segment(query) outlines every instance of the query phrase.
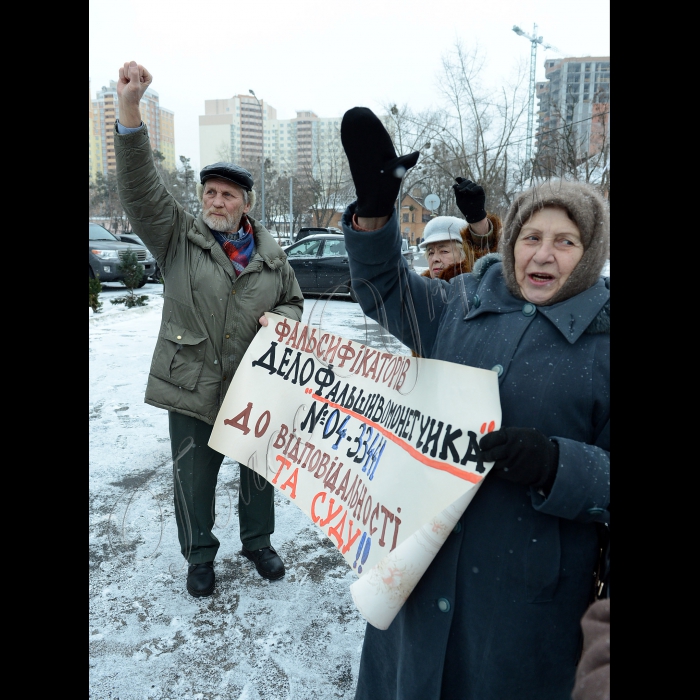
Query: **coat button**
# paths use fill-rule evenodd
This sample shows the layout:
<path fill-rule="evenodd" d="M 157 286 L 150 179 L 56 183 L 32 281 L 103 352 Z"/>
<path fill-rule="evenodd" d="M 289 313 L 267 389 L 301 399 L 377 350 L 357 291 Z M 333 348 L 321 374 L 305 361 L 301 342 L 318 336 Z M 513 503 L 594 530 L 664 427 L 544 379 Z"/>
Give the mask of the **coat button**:
<path fill-rule="evenodd" d="M 498 364 L 491 368 L 491 371 L 493 371 L 497 373 L 498 377 L 502 376 L 504 369 L 502 365 Z"/>
<path fill-rule="evenodd" d="M 457 534 L 462 531 L 462 526 L 461 521 L 458 521 L 455 526 L 453 530 L 453 533 Z"/>
<path fill-rule="evenodd" d="M 527 303 L 523 306 L 522 311 L 523 315 L 528 317 L 534 315 L 536 312 L 536 306 L 531 303 Z"/>
<path fill-rule="evenodd" d="M 450 602 L 445 598 L 439 598 L 437 601 L 437 606 L 440 611 L 444 613 L 448 613 L 451 608 Z"/>
<path fill-rule="evenodd" d="M 182 339 L 182 336 L 178 335 L 177 338 L 178 340 Z"/>
<path fill-rule="evenodd" d="M 225 337 L 226 339 L 230 338 L 230 334 L 226 334 Z"/>
<path fill-rule="evenodd" d="M 224 382 L 227 378 L 227 376 L 225 375 L 223 375 L 223 378 L 222 378 Z"/>
<path fill-rule="evenodd" d="M 473 302 L 474 308 L 479 308 L 481 301 L 478 295 L 475 295 Z"/>
<path fill-rule="evenodd" d="M 588 509 L 587 513 L 591 515 L 595 515 L 602 514 L 606 511 L 602 508 L 598 507 L 593 507 L 589 509 Z"/>
<path fill-rule="evenodd" d="M 234 290 L 232 290 L 232 295 L 235 295 L 236 291 Z"/>

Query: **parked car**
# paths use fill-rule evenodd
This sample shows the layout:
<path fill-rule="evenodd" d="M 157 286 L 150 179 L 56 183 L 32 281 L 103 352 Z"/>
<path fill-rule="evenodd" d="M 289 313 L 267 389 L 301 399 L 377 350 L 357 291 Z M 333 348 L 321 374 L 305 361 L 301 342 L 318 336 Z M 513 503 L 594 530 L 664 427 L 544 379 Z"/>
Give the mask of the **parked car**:
<path fill-rule="evenodd" d="M 89 273 L 90 279 L 98 276 L 102 282 L 111 282 L 123 280 L 123 274 L 118 271 L 118 265 L 125 252 L 130 249 L 136 253 L 139 263 L 144 267 L 144 276 L 138 287 L 145 285 L 149 277 L 155 273 L 156 262 L 145 246 L 133 242 L 121 241 L 109 231 L 100 225 L 89 222 Z"/>
<path fill-rule="evenodd" d="M 342 231 L 334 227 L 301 227 L 295 237 L 295 243 L 311 235 L 323 233 L 327 233 L 336 234 L 342 235 Z"/>
<path fill-rule="evenodd" d="M 142 246 L 146 247 L 144 243 L 140 237 L 132 232 L 119 234 L 118 233 L 117 237 L 121 242 L 135 243 Z M 158 265 L 157 261 L 154 267 L 154 271 L 149 277 L 156 282 L 160 282 L 162 274 Z"/>
<path fill-rule="evenodd" d="M 348 258 L 346 251 L 343 234 L 327 233 L 308 234 L 304 239 L 293 244 L 285 249 L 288 260 L 295 272 L 296 277 L 303 293 L 330 293 L 348 295 L 355 301 L 355 295 L 350 285 L 350 278 Z"/>

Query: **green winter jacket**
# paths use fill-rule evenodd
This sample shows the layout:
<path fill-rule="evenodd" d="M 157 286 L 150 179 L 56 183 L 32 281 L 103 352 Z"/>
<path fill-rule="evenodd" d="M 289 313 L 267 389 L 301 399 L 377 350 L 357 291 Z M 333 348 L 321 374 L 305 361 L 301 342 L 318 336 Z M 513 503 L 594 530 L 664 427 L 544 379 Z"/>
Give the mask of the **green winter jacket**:
<path fill-rule="evenodd" d="M 260 326 L 257 320 L 268 310 L 295 320 L 302 320 L 303 296 L 285 254 L 265 228 L 249 217 L 255 237 L 256 251 L 245 270 L 236 278 L 232 264 L 200 216 L 196 218 L 184 210 L 166 189 L 154 165 L 146 126 L 140 131 L 124 135 L 114 134 L 119 196 L 132 227 L 155 257 L 165 280 L 161 326 L 149 374 L 145 397 L 146 403 L 213 423 L 238 365 Z"/>

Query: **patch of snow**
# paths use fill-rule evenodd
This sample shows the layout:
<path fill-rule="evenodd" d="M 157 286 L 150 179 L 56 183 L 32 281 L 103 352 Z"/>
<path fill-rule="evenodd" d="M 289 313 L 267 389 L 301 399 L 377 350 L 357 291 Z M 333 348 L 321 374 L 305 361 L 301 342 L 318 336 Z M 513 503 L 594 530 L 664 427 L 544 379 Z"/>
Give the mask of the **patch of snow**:
<path fill-rule="evenodd" d="M 276 526 L 272 541 L 288 569 L 284 578 L 273 583 L 260 578 L 250 561 L 241 556 L 237 514 L 238 464 L 225 458 L 218 479 L 215 532 L 221 543 L 215 566 L 217 585 L 213 596 L 195 600 L 185 589 L 187 566 L 179 551 L 172 494 L 172 464 L 166 411 L 146 405 L 143 399 L 151 358 L 159 329 L 163 301 L 161 285 L 148 284 L 139 292 L 149 294 L 148 306 L 132 309 L 111 305 L 108 299 L 124 294 L 123 287 L 114 285 L 102 291 L 103 312 L 89 316 L 89 441 L 89 580 L 90 698 L 353 698 L 365 625 L 351 598 L 348 586 L 357 579 L 333 545 L 293 503 L 276 493 Z M 410 351 L 365 317 L 357 303 L 341 300 L 306 299 L 304 321 L 352 339 L 406 354 Z"/>

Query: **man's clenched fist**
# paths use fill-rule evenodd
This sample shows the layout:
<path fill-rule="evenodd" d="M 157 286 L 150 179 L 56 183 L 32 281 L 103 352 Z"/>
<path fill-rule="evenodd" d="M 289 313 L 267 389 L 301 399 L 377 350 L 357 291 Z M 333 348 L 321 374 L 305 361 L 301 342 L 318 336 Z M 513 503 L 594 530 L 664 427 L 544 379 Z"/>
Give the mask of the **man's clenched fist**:
<path fill-rule="evenodd" d="M 144 94 L 151 84 L 153 80 L 152 76 L 144 66 L 133 61 L 125 63 L 119 70 L 119 79 L 117 85 L 117 92 L 119 101 L 120 113 L 119 120 L 122 125 L 128 127 L 138 127 L 141 123 L 139 104 Z"/>

